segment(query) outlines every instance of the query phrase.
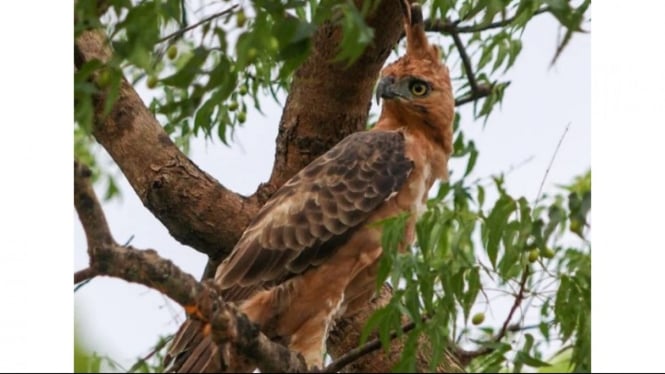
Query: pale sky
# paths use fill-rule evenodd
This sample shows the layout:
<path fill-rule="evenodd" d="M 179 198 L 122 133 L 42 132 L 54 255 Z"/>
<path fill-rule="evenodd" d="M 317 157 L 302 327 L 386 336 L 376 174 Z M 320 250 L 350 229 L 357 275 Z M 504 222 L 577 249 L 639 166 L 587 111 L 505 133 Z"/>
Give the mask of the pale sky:
<path fill-rule="evenodd" d="M 484 129 L 481 121 L 473 122 L 469 105 L 461 108 L 463 128 L 467 137 L 475 141 L 480 153 L 474 175 L 480 177 L 504 171 L 532 157 L 531 161 L 514 170 L 507 179 L 507 190 L 514 196 L 524 196 L 532 202 L 559 140 L 568 122 L 570 127 L 547 178 L 544 191 L 556 191 L 556 185 L 567 183 L 590 167 L 590 35 L 577 34 L 553 68 L 548 68 L 557 43 L 557 22 L 549 15 L 541 15 L 531 23 L 524 33 L 522 52 L 505 78 L 513 82 L 505 94 L 502 106 L 495 109 Z M 143 286 L 128 283 L 118 279 L 98 277 L 74 294 L 79 330 L 89 345 L 102 355 L 108 355 L 127 368 L 140 356 L 145 355 L 157 341 L 158 336 L 173 333 L 185 316 L 181 308 L 164 296 Z M 191 157 L 194 162 L 229 188 L 243 194 L 252 194 L 259 183 L 268 179 L 272 167 L 277 129 L 281 108 L 270 97 L 261 102 L 266 116 L 250 111 L 245 126 L 236 129 L 234 143 L 228 148 L 220 142 L 209 143 L 199 140 L 193 142 Z M 152 248 L 199 279 L 206 261 L 204 256 L 174 240 L 163 226 L 142 204 L 122 176 L 118 180 L 123 193 L 122 199 L 103 204 L 111 230 L 116 240 L 121 243 L 134 236 L 131 244 L 137 248 Z M 84 235 L 75 212 L 75 271 L 86 267 L 88 262 Z M 500 304 L 492 309 L 500 322 L 507 313 Z M 153 93 L 140 87 L 138 92 L 146 101 Z M 453 169 L 461 169 L 457 163 L 451 163 Z M 372 111 L 378 110 L 373 102 Z"/>

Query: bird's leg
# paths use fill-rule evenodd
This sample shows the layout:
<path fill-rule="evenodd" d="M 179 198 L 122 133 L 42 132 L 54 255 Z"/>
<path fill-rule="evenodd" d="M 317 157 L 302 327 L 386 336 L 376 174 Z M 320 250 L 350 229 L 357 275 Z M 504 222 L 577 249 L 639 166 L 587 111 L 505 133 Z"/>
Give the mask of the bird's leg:
<path fill-rule="evenodd" d="M 326 351 L 326 340 L 334 317 L 341 304 L 342 297 L 335 301 L 328 299 L 325 304 L 330 308 L 325 308 L 321 311 L 307 320 L 298 329 L 291 337 L 289 347 L 292 351 L 299 352 L 304 358 L 309 370 L 323 369 L 323 358 Z"/>
<path fill-rule="evenodd" d="M 323 357 L 325 352 L 325 339 L 327 326 L 326 322 L 322 328 L 321 324 L 326 319 L 312 318 L 307 321 L 291 338 L 289 348 L 293 351 L 300 353 L 304 358 L 307 365 L 308 369 L 317 368 L 322 368 Z"/>
<path fill-rule="evenodd" d="M 249 320 L 263 328 L 270 319 L 276 317 L 277 312 L 273 306 L 274 294 L 274 290 L 266 290 L 258 292 L 249 299 L 244 301 L 240 306 L 240 310 L 247 316 Z"/>

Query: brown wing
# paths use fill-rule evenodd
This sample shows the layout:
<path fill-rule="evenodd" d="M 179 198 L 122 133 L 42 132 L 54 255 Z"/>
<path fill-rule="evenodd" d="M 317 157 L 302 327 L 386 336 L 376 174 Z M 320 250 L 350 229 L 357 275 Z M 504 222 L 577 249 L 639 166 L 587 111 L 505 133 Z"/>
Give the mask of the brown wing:
<path fill-rule="evenodd" d="M 244 233 L 231 254 L 218 268 L 216 279 L 223 289 L 236 288 L 248 288 L 305 271 L 308 267 L 318 265 L 346 241 L 355 228 L 362 224 L 378 206 L 402 186 L 414 165 L 405 155 L 405 143 L 403 133 L 394 131 L 366 131 L 352 134 L 326 153 L 315 160 L 282 186 L 260 211 Z"/>

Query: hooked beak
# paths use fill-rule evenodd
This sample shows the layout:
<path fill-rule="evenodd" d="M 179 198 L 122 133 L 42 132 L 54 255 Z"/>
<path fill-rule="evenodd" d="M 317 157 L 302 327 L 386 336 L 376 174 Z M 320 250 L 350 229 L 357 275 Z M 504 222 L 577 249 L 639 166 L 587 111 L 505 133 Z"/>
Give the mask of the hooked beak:
<path fill-rule="evenodd" d="M 398 93 L 393 90 L 393 85 L 395 81 L 394 77 L 389 76 L 381 79 L 377 87 L 376 92 L 376 101 L 378 106 L 380 98 L 387 99 L 398 97 Z"/>

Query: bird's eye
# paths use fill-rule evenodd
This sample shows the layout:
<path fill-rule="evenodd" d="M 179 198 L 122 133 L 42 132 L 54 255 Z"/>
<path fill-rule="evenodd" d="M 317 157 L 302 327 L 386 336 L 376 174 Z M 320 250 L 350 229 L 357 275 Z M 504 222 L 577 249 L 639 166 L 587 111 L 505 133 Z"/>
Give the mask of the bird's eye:
<path fill-rule="evenodd" d="M 429 88 L 426 83 L 425 83 L 421 81 L 413 81 L 409 86 L 410 91 L 413 95 L 418 96 L 423 96 L 427 94 L 429 90 Z"/>

